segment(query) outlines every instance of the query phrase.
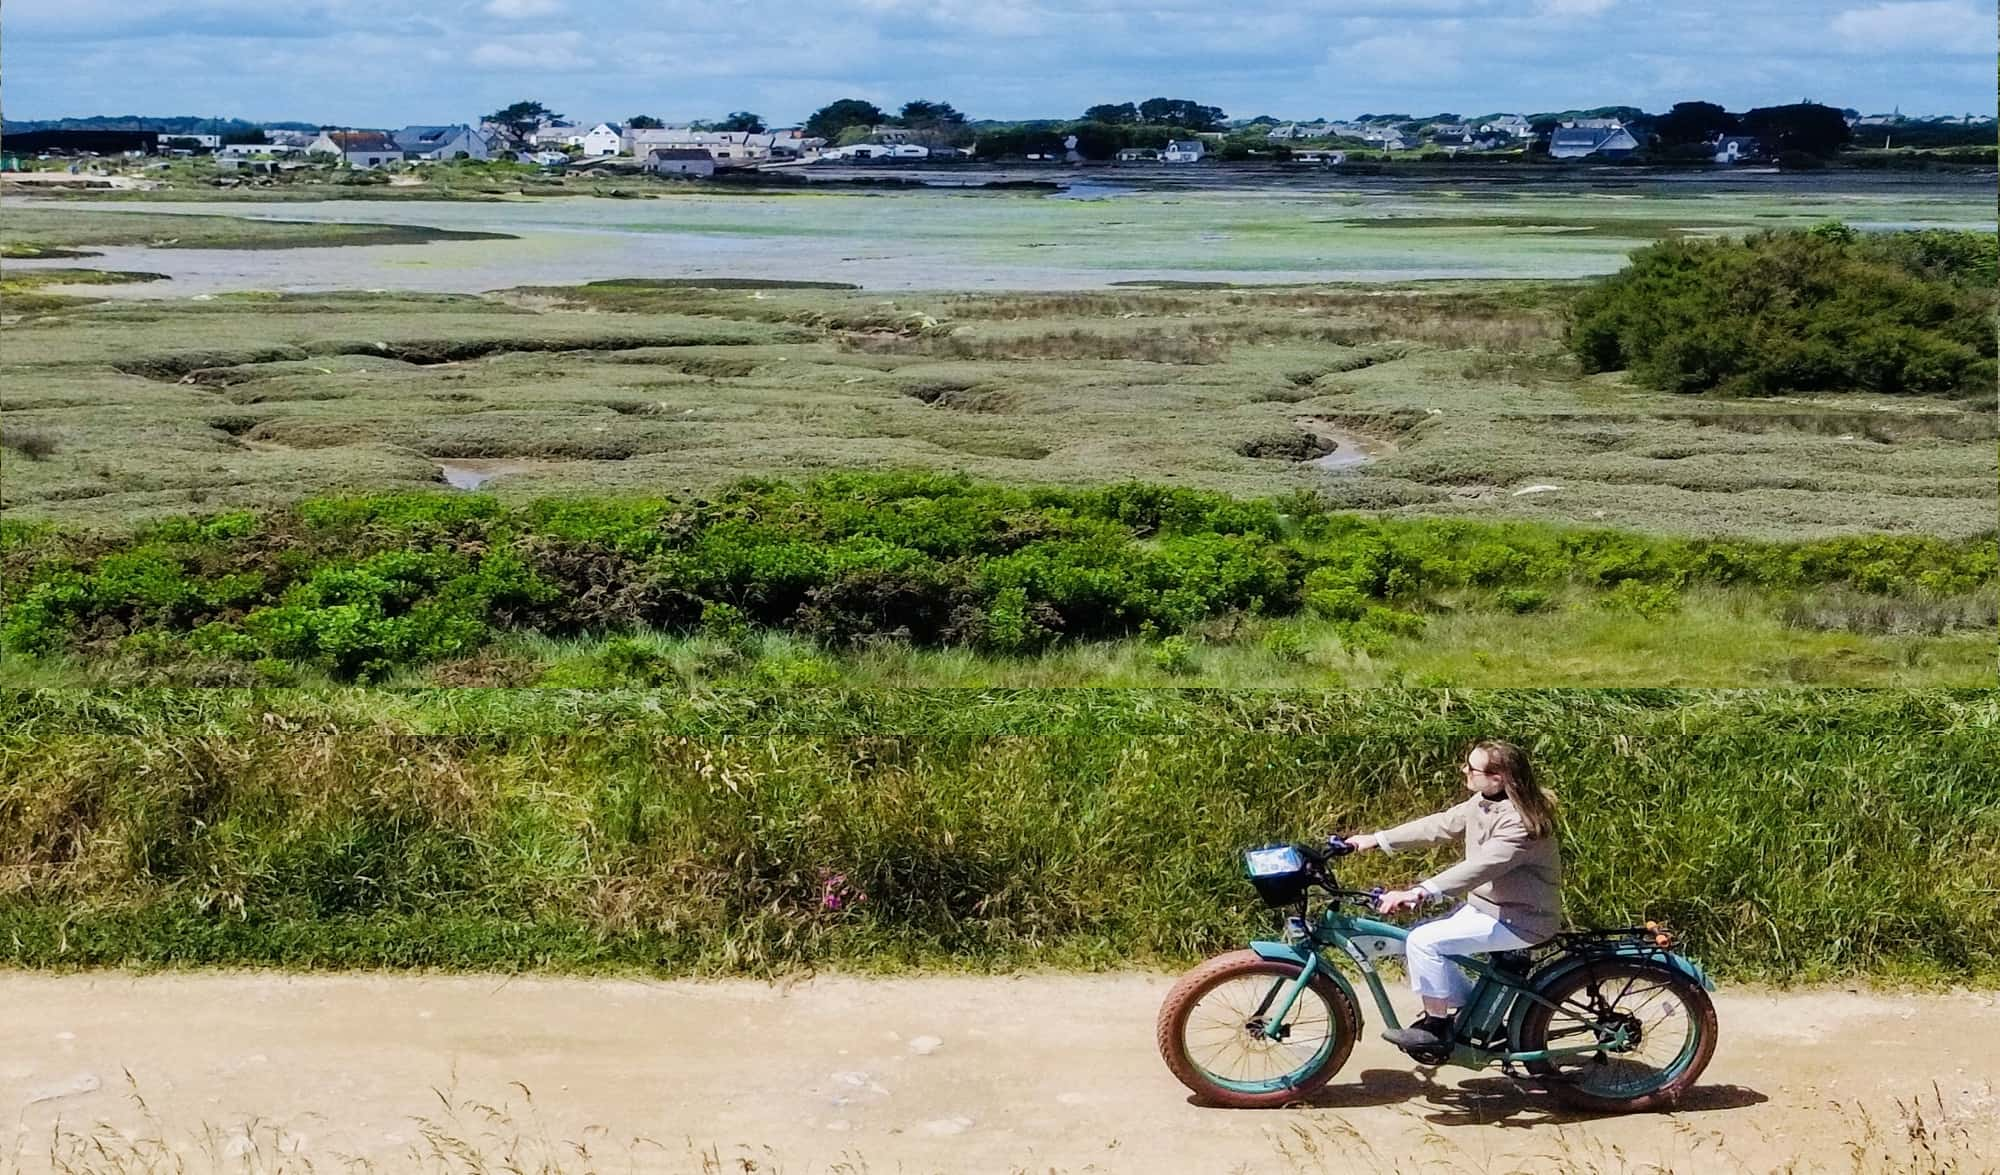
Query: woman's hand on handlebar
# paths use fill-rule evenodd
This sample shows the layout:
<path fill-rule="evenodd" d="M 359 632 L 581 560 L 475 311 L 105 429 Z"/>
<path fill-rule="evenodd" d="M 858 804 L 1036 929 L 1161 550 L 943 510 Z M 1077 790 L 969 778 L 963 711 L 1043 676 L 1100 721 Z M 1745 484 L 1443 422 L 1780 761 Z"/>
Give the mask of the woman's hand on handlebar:
<path fill-rule="evenodd" d="M 1376 909 L 1383 913 L 1394 913 L 1404 909 L 1417 909 L 1428 902 L 1429 896 L 1423 889 L 1417 888 L 1387 891 L 1376 900 Z"/>
<path fill-rule="evenodd" d="M 1354 851 L 1365 851 L 1378 849 L 1379 845 L 1375 837 L 1371 834 L 1359 834 L 1353 836 L 1343 837 L 1344 842 Z"/>

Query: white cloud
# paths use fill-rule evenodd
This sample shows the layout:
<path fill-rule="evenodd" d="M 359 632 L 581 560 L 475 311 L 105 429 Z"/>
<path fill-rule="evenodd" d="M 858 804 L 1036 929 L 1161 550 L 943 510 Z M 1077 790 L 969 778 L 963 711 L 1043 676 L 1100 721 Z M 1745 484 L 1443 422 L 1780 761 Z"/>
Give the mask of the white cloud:
<path fill-rule="evenodd" d="M 1873 51 L 1900 49 L 1926 49 L 1954 53 L 1992 55 L 1994 31 L 1991 9 L 1982 15 L 1969 0 L 1908 0 L 1843 11 L 1832 22 L 1833 31 L 1852 48 Z"/>
<path fill-rule="evenodd" d="M 1601 14 L 1613 6 L 1616 0 L 1539 0 L 1538 9 L 1544 15 L 1558 17 L 1587 17 Z"/>
<path fill-rule="evenodd" d="M 1463 65 L 1451 45 L 1450 36 L 1392 33 L 1364 37 L 1338 47 L 1328 54 L 1328 64 L 1343 72 L 1349 79 L 1372 80 L 1439 80 L 1456 76 Z"/>
<path fill-rule="evenodd" d="M 555 15 L 563 10 L 562 0 L 488 0 L 484 10 L 490 15 L 504 19 L 524 19 Z"/>
<path fill-rule="evenodd" d="M 470 62 L 478 68 L 534 71 L 566 70 L 586 64 L 586 58 L 578 51 L 581 39 L 575 32 L 565 32 L 549 36 L 523 37 L 489 40 L 478 45 L 470 55 Z"/>

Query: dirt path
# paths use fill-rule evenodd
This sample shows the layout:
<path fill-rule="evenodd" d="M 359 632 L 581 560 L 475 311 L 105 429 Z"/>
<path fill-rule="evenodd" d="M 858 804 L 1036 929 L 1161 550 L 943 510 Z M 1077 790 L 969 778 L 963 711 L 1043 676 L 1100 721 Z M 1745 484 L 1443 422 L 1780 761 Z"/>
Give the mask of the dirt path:
<path fill-rule="evenodd" d="M 563 1170 L 1166 1172 L 1440 1170 L 1766 1171 L 1798 1159 L 1802 1170 L 1857 1170 L 1848 1143 L 1897 1160 L 1859 1170 L 1934 1170 L 1910 1144 L 1897 1103 L 1920 1097 L 1938 1144 L 1975 1172 L 2000 1161 L 2000 997 L 1990 993 L 1929 996 L 1727 990 L 1718 995 L 1723 1043 L 1695 1101 L 1680 1114 L 1570 1122 L 1497 1075 L 1448 1070 L 1426 1079 L 1369 1030 L 1344 1072 L 1314 1106 L 1259 1114 L 1194 1107 L 1152 1052 L 1152 1018 L 1169 979 L 1149 976 L 817 980 L 793 985 L 378 976 L 0 974 L 0 1103 L 17 1121 L 0 1125 L 0 1169 L 45 1170 L 52 1149 L 88 1170 L 149 1170 L 135 1159 L 160 1141 L 191 1157 L 187 1170 L 328 1170 L 498 1169 L 558 1162 Z"/>

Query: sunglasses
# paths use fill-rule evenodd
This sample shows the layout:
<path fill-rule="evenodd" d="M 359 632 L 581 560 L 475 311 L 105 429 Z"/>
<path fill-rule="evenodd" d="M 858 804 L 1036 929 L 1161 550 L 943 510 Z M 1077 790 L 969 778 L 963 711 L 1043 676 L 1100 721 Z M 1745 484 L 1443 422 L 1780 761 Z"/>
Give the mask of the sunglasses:
<path fill-rule="evenodd" d="M 1484 776 L 1490 778 L 1501 778 L 1501 773 L 1475 768 L 1468 763 L 1463 763 L 1460 769 L 1462 774 Z"/>

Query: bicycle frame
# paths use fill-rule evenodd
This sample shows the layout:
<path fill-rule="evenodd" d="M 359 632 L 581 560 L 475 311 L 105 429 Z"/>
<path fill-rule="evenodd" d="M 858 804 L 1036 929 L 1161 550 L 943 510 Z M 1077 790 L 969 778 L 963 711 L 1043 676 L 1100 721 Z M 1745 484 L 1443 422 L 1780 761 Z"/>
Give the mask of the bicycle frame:
<path fill-rule="evenodd" d="M 1303 919 L 1293 919 L 1292 928 L 1304 927 L 1304 934 L 1286 942 L 1253 942 L 1250 948 L 1262 957 L 1300 963 L 1302 969 L 1296 980 L 1276 982 L 1258 1010 L 1261 1017 L 1276 1004 L 1275 1013 L 1267 1016 L 1263 1032 L 1277 1040 L 1296 999 L 1316 975 L 1326 974 L 1353 1000 L 1355 992 L 1340 970 L 1329 964 L 1321 952 L 1336 948 L 1355 964 L 1367 984 L 1379 1015 L 1390 1029 L 1401 1028 L 1375 961 L 1405 955 L 1408 931 L 1401 926 L 1344 912 L 1335 904 L 1322 912 L 1316 926 Z M 1457 1040 L 1443 1063 L 1479 1070 L 1497 1061 L 1520 1064 L 1567 1056 L 1621 1050 L 1630 1043 L 1624 1027 L 1600 1034 L 1589 1044 L 1537 1050 L 1520 1050 L 1517 1027 L 1529 1004 L 1558 1007 L 1529 988 L 1526 977 L 1505 972 L 1476 957 L 1447 956 L 1477 977 L 1473 993 L 1457 1019 L 1460 1035 L 1472 1035 L 1488 1044 Z M 1697 976 L 1707 986 L 1706 976 Z"/>

